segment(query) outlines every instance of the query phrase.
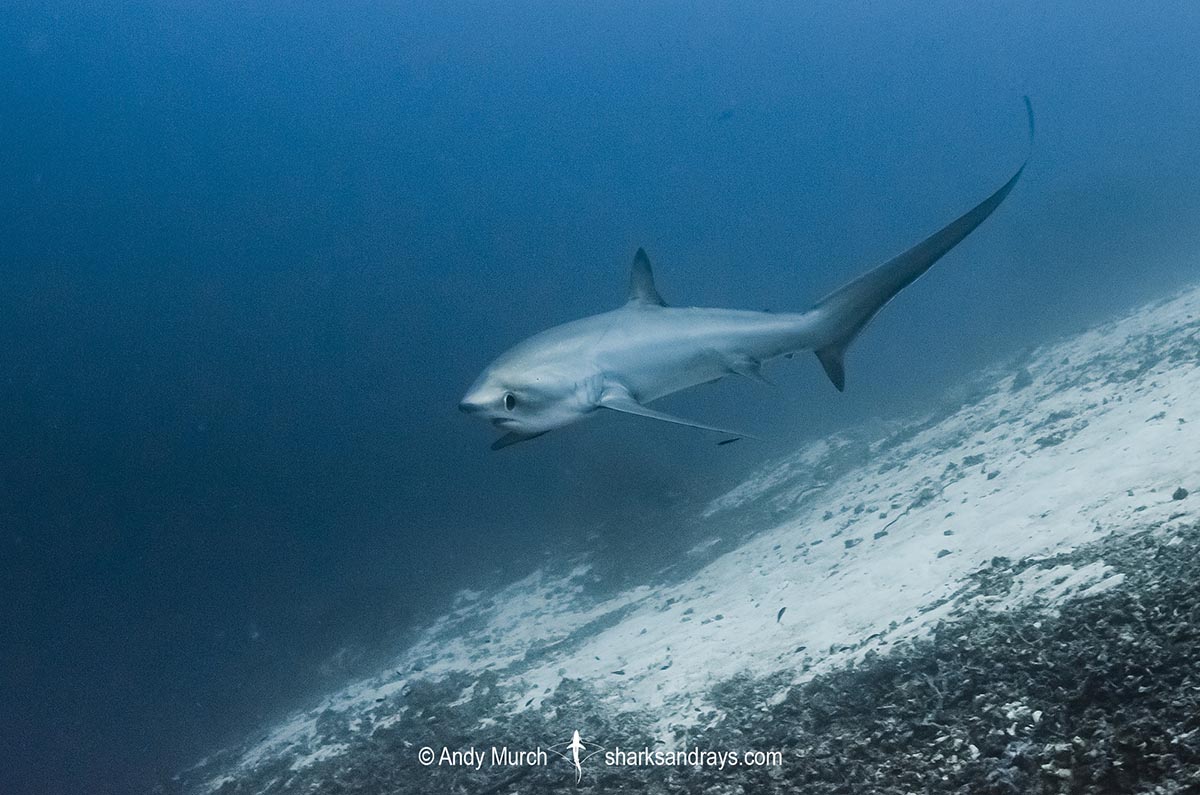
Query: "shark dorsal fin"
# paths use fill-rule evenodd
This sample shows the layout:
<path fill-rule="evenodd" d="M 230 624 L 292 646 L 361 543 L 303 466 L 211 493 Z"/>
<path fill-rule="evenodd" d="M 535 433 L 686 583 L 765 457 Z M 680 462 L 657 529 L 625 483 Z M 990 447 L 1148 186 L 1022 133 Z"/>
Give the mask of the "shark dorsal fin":
<path fill-rule="evenodd" d="M 666 306 L 654 284 L 651 264 L 643 248 L 639 248 L 636 254 L 632 266 L 628 302 L 662 306 Z"/>

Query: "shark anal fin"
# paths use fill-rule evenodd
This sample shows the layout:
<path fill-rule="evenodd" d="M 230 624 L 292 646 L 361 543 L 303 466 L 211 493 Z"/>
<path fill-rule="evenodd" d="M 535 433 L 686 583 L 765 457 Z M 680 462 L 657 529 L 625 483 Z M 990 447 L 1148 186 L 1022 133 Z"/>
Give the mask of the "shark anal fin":
<path fill-rule="evenodd" d="M 544 434 L 546 431 L 530 434 L 524 434 L 512 431 L 503 435 L 491 444 L 490 449 L 495 450 L 499 450 L 517 443 L 535 438 Z"/>
<path fill-rule="evenodd" d="M 600 407 L 620 412 L 723 434 L 740 438 L 758 438 L 748 434 L 728 429 L 695 422 L 649 408 L 641 404 L 623 389 L 606 389 L 599 402 Z"/>
<path fill-rule="evenodd" d="M 651 305 L 665 306 L 665 303 L 659 294 L 655 286 L 650 262 L 644 250 L 639 248 L 632 264 L 628 301 Z"/>

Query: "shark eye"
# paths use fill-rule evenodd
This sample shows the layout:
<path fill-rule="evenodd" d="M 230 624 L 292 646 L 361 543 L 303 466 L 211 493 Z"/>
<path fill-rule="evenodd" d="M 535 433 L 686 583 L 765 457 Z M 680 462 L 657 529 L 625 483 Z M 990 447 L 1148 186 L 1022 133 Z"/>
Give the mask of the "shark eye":
<path fill-rule="evenodd" d="M 505 408 L 510 411 L 514 410 L 516 403 L 516 399 L 512 393 L 506 393 L 503 400 Z"/>

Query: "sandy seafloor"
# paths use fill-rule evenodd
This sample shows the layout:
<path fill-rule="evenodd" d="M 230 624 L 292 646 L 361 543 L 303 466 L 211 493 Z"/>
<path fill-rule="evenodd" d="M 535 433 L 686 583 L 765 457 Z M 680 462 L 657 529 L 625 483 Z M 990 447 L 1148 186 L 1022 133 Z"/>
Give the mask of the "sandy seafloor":
<path fill-rule="evenodd" d="M 702 792 L 1180 792 L 1200 789 L 1200 289 L 1193 289 L 976 375 L 943 409 L 866 431 L 838 434 L 771 463 L 707 506 L 697 520 L 708 534 L 676 574 L 614 593 L 596 588 L 586 555 L 556 562 L 493 593 L 466 592 L 384 671 L 331 695 L 161 785 L 166 793 L 454 793 L 595 791 Z M 467 768 L 419 764 L 418 749 L 563 746 L 575 731 L 599 748 L 781 750 L 782 764 L 751 768 L 608 766 L 597 756 L 576 770 L 562 759 L 546 765 Z"/>

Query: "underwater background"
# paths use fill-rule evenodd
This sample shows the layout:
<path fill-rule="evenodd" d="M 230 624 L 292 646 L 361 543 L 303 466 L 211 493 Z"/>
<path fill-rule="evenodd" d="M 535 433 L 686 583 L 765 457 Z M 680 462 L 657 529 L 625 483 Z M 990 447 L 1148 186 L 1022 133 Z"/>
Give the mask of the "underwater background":
<path fill-rule="evenodd" d="M 176 3 L 13 2 L 0 9 L 0 515 L 0 788 L 13 793 L 134 793 L 391 657 L 416 626 L 443 611 L 455 590 L 506 584 L 561 549 L 593 549 L 605 577 L 618 585 L 665 565 L 687 540 L 685 519 L 763 462 L 837 430 L 921 409 L 975 368 L 1191 284 L 1200 243 L 1200 98 L 1194 87 L 1200 8 L 1188 3 L 597 3 Z M 875 321 L 849 355 L 847 393 L 836 394 L 810 356 L 773 367 L 776 389 L 726 382 L 663 401 L 672 411 L 768 437 L 717 448 L 707 435 L 608 416 L 496 454 L 486 449 L 493 436 L 455 410 L 464 389 L 493 356 L 533 332 L 620 303 L 634 249 L 645 245 L 669 303 L 796 310 L 933 231 L 999 186 L 1026 152 L 1022 94 L 1031 96 L 1039 123 L 1033 161 L 1018 187 L 992 219 Z"/>

